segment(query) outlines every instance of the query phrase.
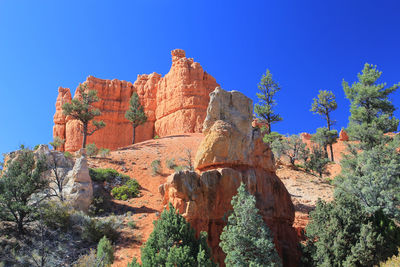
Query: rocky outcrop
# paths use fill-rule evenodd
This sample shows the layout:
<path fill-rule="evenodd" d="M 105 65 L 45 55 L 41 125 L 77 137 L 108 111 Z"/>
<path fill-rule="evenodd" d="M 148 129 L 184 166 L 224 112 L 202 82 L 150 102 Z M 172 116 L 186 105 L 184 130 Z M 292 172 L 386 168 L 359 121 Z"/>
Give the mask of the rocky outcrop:
<path fill-rule="evenodd" d="M 58 90 L 59 93 L 57 98 L 56 105 L 56 111 L 54 115 L 54 119 L 53 134 L 54 137 L 58 136 L 60 138 L 64 140 L 66 139 L 66 123 L 67 121 L 66 116 L 63 115 L 62 109 L 62 105 L 71 101 L 72 98 L 71 95 L 69 88 L 65 88 L 59 87 Z M 59 150 L 64 151 L 65 148 L 63 143 L 63 145 L 58 148 Z"/>
<path fill-rule="evenodd" d="M 213 255 L 220 265 L 224 266 L 224 255 L 219 245 L 219 237 L 226 222 L 225 218 L 231 208 L 231 199 L 236 193 L 241 182 L 245 183 L 248 189 L 256 198 L 256 204 L 264 220 L 272 231 L 277 250 L 282 258 L 285 266 L 296 266 L 299 257 L 296 232 L 292 226 L 294 219 L 294 208 L 289 194 L 285 187 L 275 173 L 274 161 L 270 148 L 262 142 L 262 135 L 260 129 L 251 127 L 252 119 L 252 101 L 239 92 L 235 91 L 229 92 L 217 88 L 211 95 L 203 130 L 205 137 L 199 147 L 195 159 L 195 167 L 199 172 L 184 171 L 176 173 L 169 176 L 166 183 L 160 186 L 159 190 L 162 196 L 165 206 L 169 201 L 180 211 L 197 231 L 208 231 L 208 241 L 213 251 Z"/>
<path fill-rule="evenodd" d="M 339 134 L 339 140 L 342 141 L 349 141 L 349 137 L 347 133 L 344 129 L 341 129 L 341 130 Z"/>
<path fill-rule="evenodd" d="M 65 193 L 66 199 L 75 209 L 80 210 L 87 212 L 92 201 L 93 197 L 93 187 L 91 179 L 89 174 L 89 170 L 85 153 L 82 153 L 80 157 L 76 160 L 71 175 L 67 181 L 65 188 Z"/>
<path fill-rule="evenodd" d="M 190 58 L 186 58 L 183 50 L 177 49 L 172 51 L 172 65 L 170 71 L 163 77 L 159 74 L 139 75 L 134 83 L 117 80 L 105 80 L 89 76 L 85 82 L 90 90 L 96 90 L 99 100 L 94 106 L 100 109 L 102 114 L 95 120 L 102 120 L 106 123 L 106 127 L 89 136 L 87 143 L 94 143 L 99 147 L 114 149 L 126 146 L 131 144 L 133 131 L 132 125 L 125 117 L 125 113 L 129 106 L 129 101 L 133 92 L 137 92 L 141 103 L 148 118 L 147 122 L 137 127 L 135 133 L 135 142 L 139 142 L 153 138 L 155 135 L 162 136 L 185 133 L 201 132 L 202 124 L 205 117 L 210 93 L 218 85 L 213 77 L 204 71 L 199 63 L 195 62 Z M 56 104 L 56 112 L 54 116 L 55 125 L 52 134 L 66 140 L 65 145 L 61 150 L 76 151 L 81 147 L 82 139 L 79 122 L 66 117 L 62 113 L 62 105 L 72 99 L 69 89 L 60 88 Z M 78 97 L 77 89 L 74 98 Z"/>

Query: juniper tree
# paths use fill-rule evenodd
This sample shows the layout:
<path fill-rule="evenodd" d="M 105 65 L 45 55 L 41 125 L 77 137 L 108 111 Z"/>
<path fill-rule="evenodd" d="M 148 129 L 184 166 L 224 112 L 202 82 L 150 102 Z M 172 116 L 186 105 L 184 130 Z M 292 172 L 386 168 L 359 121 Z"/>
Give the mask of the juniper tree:
<path fill-rule="evenodd" d="M 138 95 L 135 91 L 131 96 L 129 109 L 127 110 L 125 114 L 125 118 L 132 122 L 133 128 L 133 135 L 132 144 L 134 144 L 135 140 L 135 131 L 136 127 L 146 122 L 147 121 L 147 117 L 144 111 L 144 107 L 140 104 Z"/>
<path fill-rule="evenodd" d="M 392 115 L 396 109 L 389 99 L 389 95 L 396 91 L 400 84 L 396 84 L 388 88 L 385 83 L 377 83 L 382 74 L 377 67 L 366 63 L 361 73 L 358 74 L 358 82 L 353 83 L 351 86 L 344 80 L 342 84 L 344 91 L 351 104 L 349 122 L 347 130 L 350 138 L 361 142 L 361 149 L 370 148 L 382 141 L 381 137 L 383 133 L 392 132 L 396 131 L 398 126 L 399 120 Z"/>
<path fill-rule="evenodd" d="M 161 218 L 154 222 L 154 229 L 149 238 L 141 250 L 141 256 L 142 266 L 146 267 L 159 266 L 185 266 L 189 267 L 194 266 L 216 266 L 211 259 L 211 251 L 207 244 L 207 232 L 201 232 L 198 240 L 195 236 L 194 230 L 181 214 L 169 203 L 169 209 L 162 212 L 160 217 Z M 140 266 L 135 259 L 127 266 Z"/>
<path fill-rule="evenodd" d="M 266 73 L 262 75 L 261 81 L 258 85 L 259 93 L 256 93 L 258 99 L 260 104 L 255 104 L 254 111 L 256 113 L 257 117 L 261 119 L 261 121 L 268 124 L 267 132 L 267 136 L 271 134 L 271 125 L 277 122 L 282 121 L 282 117 L 273 110 L 276 105 L 276 101 L 274 98 L 276 93 L 281 89 L 278 83 L 272 79 L 272 75 L 268 69 L 267 69 Z"/>
<path fill-rule="evenodd" d="M 38 157 L 35 161 L 35 157 L 32 151 L 27 149 L 23 149 L 18 152 L 14 159 L 9 162 L 6 169 L 0 179 L 0 220 L 8 222 L 12 222 L 16 224 L 16 229 L 19 234 L 23 234 L 25 225 L 28 223 L 37 219 L 36 215 L 38 208 L 38 204 L 45 198 L 38 195 L 34 196 L 48 187 L 48 181 L 44 179 L 42 174 L 46 169 L 46 163 L 44 158 Z"/>
<path fill-rule="evenodd" d="M 312 151 L 309 157 L 309 160 L 305 163 L 306 169 L 310 169 L 314 171 L 319 174 L 320 178 L 325 170 L 327 163 L 328 165 L 329 159 L 325 158 L 325 154 L 320 145 L 317 145 L 313 146 Z"/>
<path fill-rule="evenodd" d="M 325 153 L 325 157 L 328 158 L 327 146 L 330 145 L 331 147 L 331 158 L 333 161 L 332 146 L 335 142 L 336 144 L 338 134 L 336 130 L 329 130 L 328 128 L 324 127 L 322 128 L 318 128 L 315 134 L 312 135 L 311 140 L 319 145 L 323 148 Z"/>
<path fill-rule="evenodd" d="M 276 139 L 272 142 L 271 146 L 272 152 L 273 152 L 275 157 L 278 159 L 283 155 L 287 157 L 292 165 L 294 166 L 295 165 L 295 161 L 297 160 L 302 156 L 306 149 L 306 144 L 304 143 L 299 135 L 291 135 L 291 136 L 280 138 L 282 139 Z"/>
<path fill-rule="evenodd" d="M 310 212 L 310 222 L 306 227 L 307 245 L 303 252 L 305 264 L 307 266 L 375 266 L 381 261 L 395 254 L 400 243 L 400 230 L 393 222 L 380 212 L 372 215 L 365 211 L 358 200 L 352 196 L 348 194 L 335 193 L 335 200 L 329 203 L 319 200 L 314 211 Z"/>
<path fill-rule="evenodd" d="M 276 251 L 270 230 L 263 221 L 262 217 L 258 214 L 258 210 L 255 205 L 256 201 L 254 196 L 247 191 L 245 185 L 241 182 L 237 195 L 233 197 L 231 203 L 233 207 L 232 213 L 228 218 L 228 223 L 224 228 L 219 239 L 221 239 L 220 246 L 226 255 L 225 261 L 226 267 L 235 266 L 281 266 L 281 260 Z"/>
<path fill-rule="evenodd" d="M 331 112 L 337 109 L 337 104 L 335 99 L 335 95 L 330 91 L 323 90 L 325 91 L 320 90 L 318 96 L 318 98 L 314 98 L 312 103 L 311 110 L 315 115 L 316 114 L 320 115 L 324 117 L 327 123 L 327 127 L 328 131 L 331 131 L 331 127 L 333 126 L 335 122 L 331 117 Z M 331 160 L 334 161 L 333 148 L 333 146 L 331 142 L 330 144 Z"/>
<path fill-rule="evenodd" d="M 97 266 L 102 267 L 111 266 L 111 265 L 114 261 L 114 250 L 110 241 L 111 240 L 108 240 L 106 236 L 102 236 L 104 237 L 99 241 L 97 248 L 97 255 L 96 257 L 98 264 Z"/>
<path fill-rule="evenodd" d="M 98 121 L 94 120 L 94 118 L 101 115 L 101 113 L 99 109 L 93 107 L 93 103 L 95 103 L 99 101 L 96 90 L 88 90 L 87 83 L 80 85 L 78 89 L 79 94 L 77 98 L 72 99 L 70 103 L 65 103 L 62 107 L 64 115 L 69 116 L 79 121 L 82 125 L 81 133 L 83 134 L 82 148 L 86 148 L 87 135 L 88 137 L 98 130 L 105 127 L 105 123 L 102 121 Z"/>

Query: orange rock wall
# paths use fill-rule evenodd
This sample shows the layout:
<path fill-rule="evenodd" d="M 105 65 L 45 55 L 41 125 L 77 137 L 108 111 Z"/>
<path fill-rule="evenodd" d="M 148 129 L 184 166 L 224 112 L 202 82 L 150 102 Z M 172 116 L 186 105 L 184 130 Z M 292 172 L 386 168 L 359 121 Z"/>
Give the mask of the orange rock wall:
<path fill-rule="evenodd" d="M 156 73 L 139 75 L 134 83 L 117 80 L 105 80 L 89 76 L 85 82 L 90 90 L 96 90 L 100 101 L 94 104 L 103 113 L 95 120 L 102 120 L 106 123 L 106 127 L 89 136 L 87 143 L 95 143 L 97 147 L 114 149 L 132 144 L 133 126 L 124 116 L 129 106 L 129 101 L 133 92 L 137 92 L 148 118 L 147 122 L 137 127 L 135 133 L 135 143 L 151 139 L 156 135 L 163 136 L 186 133 L 201 132 L 203 122 L 205 117 L 209 99 L 209 95 L 218 85 L 215 79 L 204 71 L 199 63 L 195 62 L 190 58 L 186 58 L 183 50 L 177 49 L 172 51 L 172 65 L 170 71 L 163 77 Z M 79 122 L 66 117 L 62 113 L 62 104 L 71 101 L 71 95 L 69 89 L 60 88 L 56 104 L 56 112 L 54 116 L 54 124 L 53 135 L 66 140 L 65 145 L 61 150 L 76 151 L 81 147 L 82 139 Z"/>

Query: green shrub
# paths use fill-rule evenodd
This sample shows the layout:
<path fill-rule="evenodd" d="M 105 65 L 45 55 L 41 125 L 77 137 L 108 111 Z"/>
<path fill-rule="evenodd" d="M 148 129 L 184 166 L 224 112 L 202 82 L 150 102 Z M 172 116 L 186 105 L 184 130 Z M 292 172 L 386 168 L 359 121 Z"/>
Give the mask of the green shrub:
<path fill-rule="evenodd" d="M 82 239 L 90 242 L 97 243 L 104 236 L 113 241 L 114 241 L 118 238 L 119 234 L 117 230 L 121 224 L 115 217 L 101 218 L 102 219 L 91 218 L 88 216 L 84 216 L 83 219 L 82 235 Z"/>
<path fill-rule="evenodd" d="M 67 231 L 71 226 L 70 220 L 71 214 L 71 210 L 67 205 L 54 202 L 48 202 L 42 206 L 42 219 L 45 225 L 52 229 L 62 229 L 63 231 Z"/>
<path fill-rule="evenodd" d="M 73 156 L 69 151 L 65 151 L 64 154 L 65 157 L 68 158 L 72 158 Z"/>
<path fill-rule="evenodd" d="M 96 250 L 92 249 L 91 249 L 89 253 L 89 254 L 82 255 L 73 266 L 76 267 L 87 267 L 98 266 L 99 263 L 98 262 L 96 256 Z"/>
<path fill-rule="evenodd" d="M 166 161 L 166 165 L 168 169 L 174 170 L 177 166 L 175 162 L 174 158 L 170 159 L 167 159 Z"/>
<path fill-rule="evenodd" d="M 155 160 L 151 163 L 151 167 L 152 175 L 154 176 L 160 173 L 161 163 L 162 162 L 158 159 L 156 160 Z"/>
<path fill-rule="evenodd" d="M 129 221 L 127 224 L 129 228 L 134 229 L 137 227 L 135 221 Z"/>
<path fill-rule="evenodd" d="M 101 168 L 96 169 L 90 168 L 89 170 L 89 174 L 92 180 L 92 181 L 99 182 L 103 182 L 105 181 L 110 183 L 118 179 L 121 179 L 121 183 L 125 183 L 126 181 L 130 179 L 130 177 L 126 175 L 118 173 L 116 170 L 110 168 L 104 169 L 99 169 Z"/>
<path fill-rule="evenodd" d="M 89 157 L 92 157 L 98 154 L 99 150 L 97 146 L 96 147 L 95 143 L 91 143 L 86 146 L 86 152 Z"/>
<path fill-rule="evenodd" d="M 103 196 L 97 196 L 95 197 L 94 197 L 90 206 L 89 207 L 88 213 L 92 215 L 98 215 L 103 213 L 108 210 L 109 210 L 110 206 L 110 200 Z M 108 198 L 110 198 L 109 196 Z"/>
<path fill-rule="evenodd" d="M 111 195 L 116 199 L 120 200 L 124 200 L 124 201 L 130 198 L 136 197 L 139 195 L 140 191 L 139 192 L 140 187 L 139 183 L 134 179 L 130 179 L 132 180 L 127 181 L 124 185 L 112 188 Z"/>
<path fill-rule="evenodd" d="M 102 147 L 99 151 L 100 156 L 102 157 L 106 157 L 110 155 L 110 149 L 103 148 Z"/>
<path fill-rule="evenodd" d="M 153 139 L 159 139 L 160 138 L 157 134 L 156 137 L 155 135 Z"/>
<path fill-rule="evenodd" d="M 39 147 L 41 145 L 38 144 L 36 145 L 35 145 L 33 150 L 36 151 Z"/>
<path fill-rule="evenodd" d="M 179 172 L 185 169 L 185 167 L 183 166 L 175 166 L 174 169 L 175 172 Z"/>
<path fill-rule="evenodd" d="M 97 248 L 97 261 L 100 262 L 100 266 L 109 266 L 113 263 L 114 259 L 114 250 L 112 246 L 110 241 L 108 240 L 106 236 L 102 236 L 104 237 L 99 241 Z"/>

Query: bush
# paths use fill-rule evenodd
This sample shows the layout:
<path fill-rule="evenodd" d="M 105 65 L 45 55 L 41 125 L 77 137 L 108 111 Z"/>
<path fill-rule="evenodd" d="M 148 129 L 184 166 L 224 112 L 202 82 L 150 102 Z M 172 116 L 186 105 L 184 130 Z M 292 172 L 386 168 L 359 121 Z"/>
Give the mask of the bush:
<path fill-rule="evenodd" d="M 96 147 L 95 143 L 91 143 L 86 146 L 86 152 L 89 157 L 92 157 L 98 154 L 99 150 L 97 146 Z"/>
<path fill-rule="evenodd" d="M 118 229 L 121 225 L 121 222 L 114 216 L 99 219 L 90 217 L 86 215 L 82 212 L 75 212 L 71 217 L 71 222 L 76 225 L 80 226 L 81 230 L 81 238 L 86 241 L 94 243 L 98 243 L 100 239 L 105 235 L 109 240 L 114 241 L 119 237 Z"/>
<path fill-rule="evenodd" d="M 166 165 L 168 169 L 174 170 L 177 166 L 175 162 L 175 159 L 173 158 L 171 159 L 167 159 L 166 161 Z"/>
<path fill-rule="evenodd" d="M 110 149 L 101 148 L 99 152 L 99 153 L 101 157 L 106 157 L 110 155 Z"/>
<path fill-rule="evenodd" d="M 109 266 L 113 263 L 114 259 L 114 250 L 112 246 L 110 241 L 108 240 L 106 236 L 102 236 L 104 237 L 99 241 L 97 248 L 97 259 L 99 263 L 100 261 L 100 266 Z"/>
<path fill-rule="evenodd" d="M 153 137 L 153 139 L 157 139 L 161 138 L 157 135 Z"/>
<path fill-rule="evenodd" d="M 131 229 L 135 229 L 136 228 L 136 224 L 135 221 L 130 221 L 127 223 L 128 227 L 130 227 Z"/>
<path fill-rule="evenodd" d="M 158 159 L 156 160 L 155 160 L 151 163 L 151 167 L 152 175 L 154 176 L 160 173 L 161 163 L 162 162 Z"/>
<path fill-rule="evenodd" d="M 72 213 L 70 208 L 65 204 L 53 202 L 48 202 L 42 206 L 42 219 L 45 225 L 52 229 L 60 229 L 64 231 L 67 231 L 71 226 L 70 220 L 71 216 Z"/>
<path fill-rule="evenodd" d="M 65 151 L 64 154 L 65 157 L 68 158 L 72 158 L 73 156 L 69 151 Z"/>
<path fill-rule="evenodd" d="M 90 206 L 89 205 L 89 209 L 88 213 L 92 215 L 96 215 L 104 213 L 104 212 L 109 210 L 111 208 L 111 204 L 110 199 L 111 199 L 109 195 L 108 196 L 98 195 L 99 196 L 94 196 L 94 197 Z"/>
<path fill-rule="evenodd" d="M 110 168 L 104 169 L 99 169 L 101 168 L 96 169 L 90 168 L 89 170 L 89 174 L 92 180 L 92 181 L 99 182 L 107 182 L 112 183 L 117 181 L 120 185 L 124 183 L 130 179 L 130 177 L 126 175 L 118 173 L 116 170 Z"/>
<path fill-rule="evenodd" d="M 36 144 L 38 145 L 35 145 L 33 150 L 35 151 L 39 148 L 40 144 Z"/>
<path fill-rule="evenodd" d="M 112 189 L 111 194 L 114 198 L 120 200 L 124 200 L 124 201 L 130 198 L 136 197 L 138 196 L 140 192 L 139 190 L 140 186 L 138 182 L 134 179 L 132 179 L 128 181 L 124 185 L 117 187 L 116 187 Z"/>
<path fill-rule="evenodd" d="M 89 254 L 83 255 L 79 258 L 77 262 L 72 266 L 77 267 L 87 267 L 98 266 L 99 263 L 98 263 L 96 255 L 96 250 L 92 249 L 91 249 Z"/>
<path fill-rule="evenodd" d="M 312 153 L 311 153 L 309 161 L 305 162 L 306 169 L 310 169 L 319 174 L 320 178 L 322 175 L 326 168 L 326 166 L 329 162 L 329 159 L 325 157 L 325 154 L 321 147 L 322 146 L 314 146 L 312 149 Z"/>

